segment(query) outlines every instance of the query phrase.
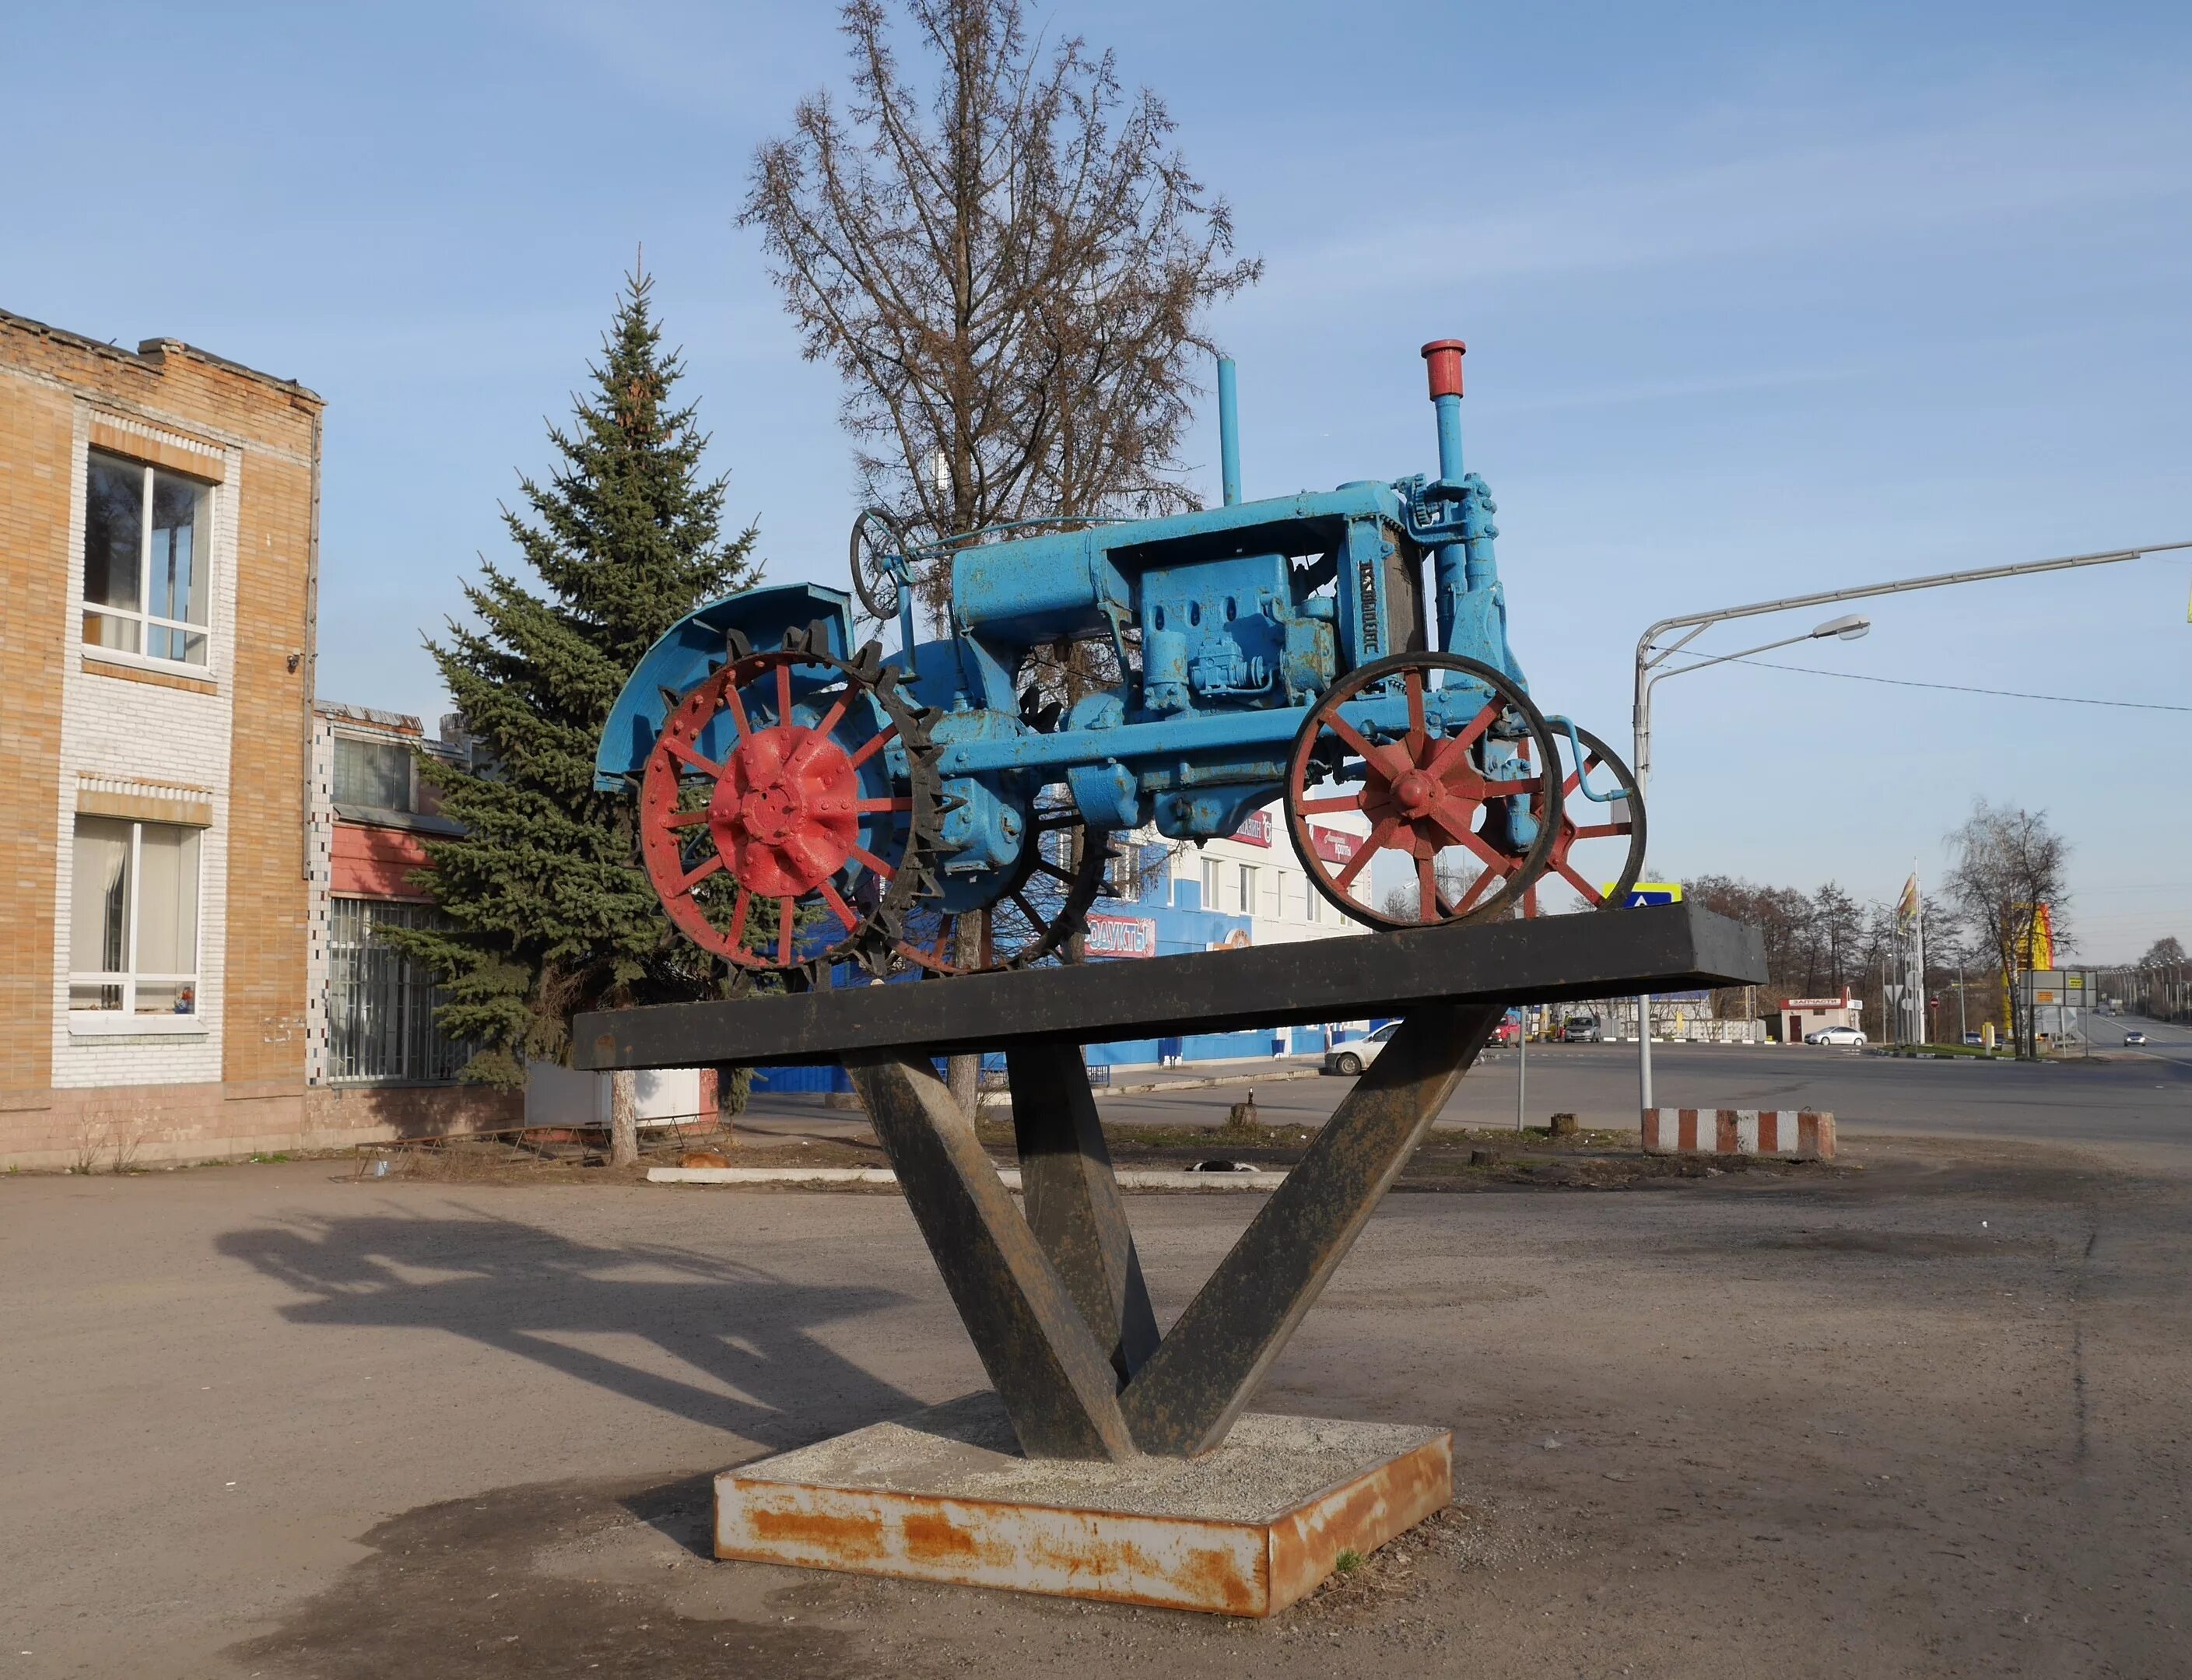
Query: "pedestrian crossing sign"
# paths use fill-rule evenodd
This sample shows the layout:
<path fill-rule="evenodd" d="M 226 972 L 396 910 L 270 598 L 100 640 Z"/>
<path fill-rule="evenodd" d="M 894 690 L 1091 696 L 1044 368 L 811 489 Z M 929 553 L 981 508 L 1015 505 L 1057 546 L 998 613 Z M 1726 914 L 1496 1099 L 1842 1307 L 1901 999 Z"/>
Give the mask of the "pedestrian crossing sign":
<path fill-rule="evenodd" d="M 1682 888 L 1681 883 L 1654 883 L 1639 882 L 1633 885 L 1623 907 L 1631 908 L 1680 902 L 1682 898 Z M 1601 887 L 1602 894 L 1612 894 L 1619 883 L 1609 883 Z"/>

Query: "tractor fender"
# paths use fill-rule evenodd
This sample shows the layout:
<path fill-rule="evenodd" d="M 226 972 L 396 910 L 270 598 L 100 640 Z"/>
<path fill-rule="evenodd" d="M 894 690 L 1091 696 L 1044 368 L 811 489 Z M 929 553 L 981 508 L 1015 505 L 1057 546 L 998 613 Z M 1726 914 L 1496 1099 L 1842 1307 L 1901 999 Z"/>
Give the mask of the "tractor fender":
<path fill-rule="evenodd" d="M 595 788 L 602 792 L 622 791 L 642 772 L 673 704 L 725 663 L 727 638 L 736 631 L 756 652 L 781 648 L 787 632 L 822 626 L 825 650 L 841 659 L 849 656 L 850 597 L 845 592 L 811 584 L 796 584 L 738 592 L 706 603 L 678 621 L 648 650 L 627 680 L 610 711 L 597 756 Z"/>

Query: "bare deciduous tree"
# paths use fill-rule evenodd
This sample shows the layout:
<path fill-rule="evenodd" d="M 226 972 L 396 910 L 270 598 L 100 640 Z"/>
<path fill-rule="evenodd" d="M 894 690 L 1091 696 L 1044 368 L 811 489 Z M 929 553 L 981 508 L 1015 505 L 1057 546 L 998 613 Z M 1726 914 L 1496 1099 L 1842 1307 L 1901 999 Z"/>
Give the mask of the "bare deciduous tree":
<path fill-rule="evenodd" d="M 927 94 L 904 73 L 890 41 L 893 18 L 880 0 L 849 0 L 841 15 L 851 60 L 851 90 L 842 111 L 826 90 L 800 101 L 789 134 L 759 147 L 740 220 L 762 231 L 774 279 L 802 332 L 807 357 L 831 361 L 845 382 L 840 417 L 853 437 L 861 497 L 935 540 L 958 539 L 1001 523 L 1179 511 L 1199 500 L 1179 480 L 1179 446 L 1196 394 L 1196 366 L 1213 348 L 1200 323 L 1206 309 L 1256 281 L 1261 262 L 1234 256 L 1230 210 L 1192 176 L 1173 141 L 1173 121 L 1154 92 L 1124 90 L 1113 57 L 1070 38 L 1048 52 L 1029 39 L 1022 0 L 904 0 L 904 25 L 937 71 Z M 1042 649 L 1023 679 L 1065 704 L 1122 677 L 1109 643 Z M 919 578 L 925 609 L 939 620 L 949 589 L 942 568 L 931 566 Z M 975 1081 L 972 1059 L 954 1059 L 951 1083 L 971 1113 Z"/>
<path fill-rule="evenodd" d="M 1235 259 L 1230 210 L 1192 176 L 1173 143 L 1173 122 L 1154 92 L 1124 93 L 1113 58 L 1072 38 L 1046 54 L 1028 38 L 1021 0 L 905 0 L 905 21 L 938 71 L 927 96 L 901 72 L 881 0 L 850 0 L 841 24 L 852 56 L 852 90 L 842 113 L 826 90 L 797 106 L 791 134 L 760 147 L 741 220 L 762 229 L 774 279 L 802 332 L 808 358 L 831 360 L 846 383 L 841 419 L 853 437 L 862 495 L 939 537 L 1018 520 L 1154 512 L 1197 505 L 1179 477 L 1178 447 L 1197 391 L 1194 370 L 1212 348 L 1200 325 L 1206 309 L 1256 280 L 1260 261 Z"/>
<path fill-rule="evenodd" d="M 1807 996 L 1811 982 L 1812 907 L 1809 898 L 1796 889 L 1764 885 L 1721 875 L 1700 875 L 1684 883 L 1685 899 L 1761 929 L 1765 942 L 1768 994 Z M 1724 1017 L 1739 1008 L 1748 1014 L 1756 1003 L 1750 987 L 1715 994 L 1715 1007 Z"/>
<path fill-rule="evenodd" d="M 1379 906 L 1384 914 L 1395 919 L 1413 921 L 1419 918 L 1421 909 L 1420 883 L 1412 878 L 1390 889 Z M 1482 872 L 1481 869 L 1465 869 L 1458 862 L 1441 863 L 1436 871 L 1436 891 L 1450 903 L 1458 902 Z M 1510 917 L 1521 915 L 1519 901 L 1509 913 Z"/>
<path fill-rule="evenodd" d="M 1828 881 L 1811 897 L 1812 942 L 1824 984 L 1815 986 L 1820 993 L 1838 992 L 1847 982 L 1855 958 L 1863 944 L 1864 911 L 1836 882 Z"/>
<path fill-rule="evenodd" d="M 2055 943 L 2059 946 L 2069 943 L 2065 916 L 2068 843 L 2048 826 L 2045 814 L 1992 805 L 1980 798 L 1967 821 L 1946 837 L 1955 860 L 1945 883 L 1977 939 L 1983 941 L 2006 978 L 2026 965 L 2041 906 L 2051 906 Z M 2037 1054 L 2033 1023 L 2018 987 L 2009 985 L 2012 1036 L 2020 1057 Z"/>

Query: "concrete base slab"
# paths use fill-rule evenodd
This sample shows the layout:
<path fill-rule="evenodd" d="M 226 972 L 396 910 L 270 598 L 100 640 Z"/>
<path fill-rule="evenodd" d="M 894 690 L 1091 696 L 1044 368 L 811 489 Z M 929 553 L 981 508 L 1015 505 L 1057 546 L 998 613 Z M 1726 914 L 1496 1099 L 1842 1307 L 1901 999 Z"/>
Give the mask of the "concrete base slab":
<path fill-rule="evenodd" d="M 1452 1433 L 1445 1429 L 1245 1414 L 1221 1447 L 1195 1460 L 1147 1458 L 1121 1463 L 1029 1460 L 1022 1456 L 998 1398 L 986 1391 L 721 1474 L 716 1478 L 715 1547 L 716 1557 L 1248 1616 L 1267 1616 L 1305 1596 L 1331 1574 L 1344 1550 L 1364 1555 L 1447 1505 L 1452 1498 Z"/>

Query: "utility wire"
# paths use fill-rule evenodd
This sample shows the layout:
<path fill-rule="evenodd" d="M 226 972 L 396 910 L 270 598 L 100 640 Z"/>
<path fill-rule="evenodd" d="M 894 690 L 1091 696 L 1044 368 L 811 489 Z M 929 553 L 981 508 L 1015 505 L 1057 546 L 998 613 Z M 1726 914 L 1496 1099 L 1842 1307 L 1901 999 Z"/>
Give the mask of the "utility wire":
<path fill-rule="evenodd" d="M 2142 709 L 2192 714 L 2192 706 L 2053 695 L 1926 682 L 1787 665 L 1748 658 L 1741 658 L 1727 661 L 1766 668 L 1841 679 L 1995 696 L 2128 709 Z"/>

